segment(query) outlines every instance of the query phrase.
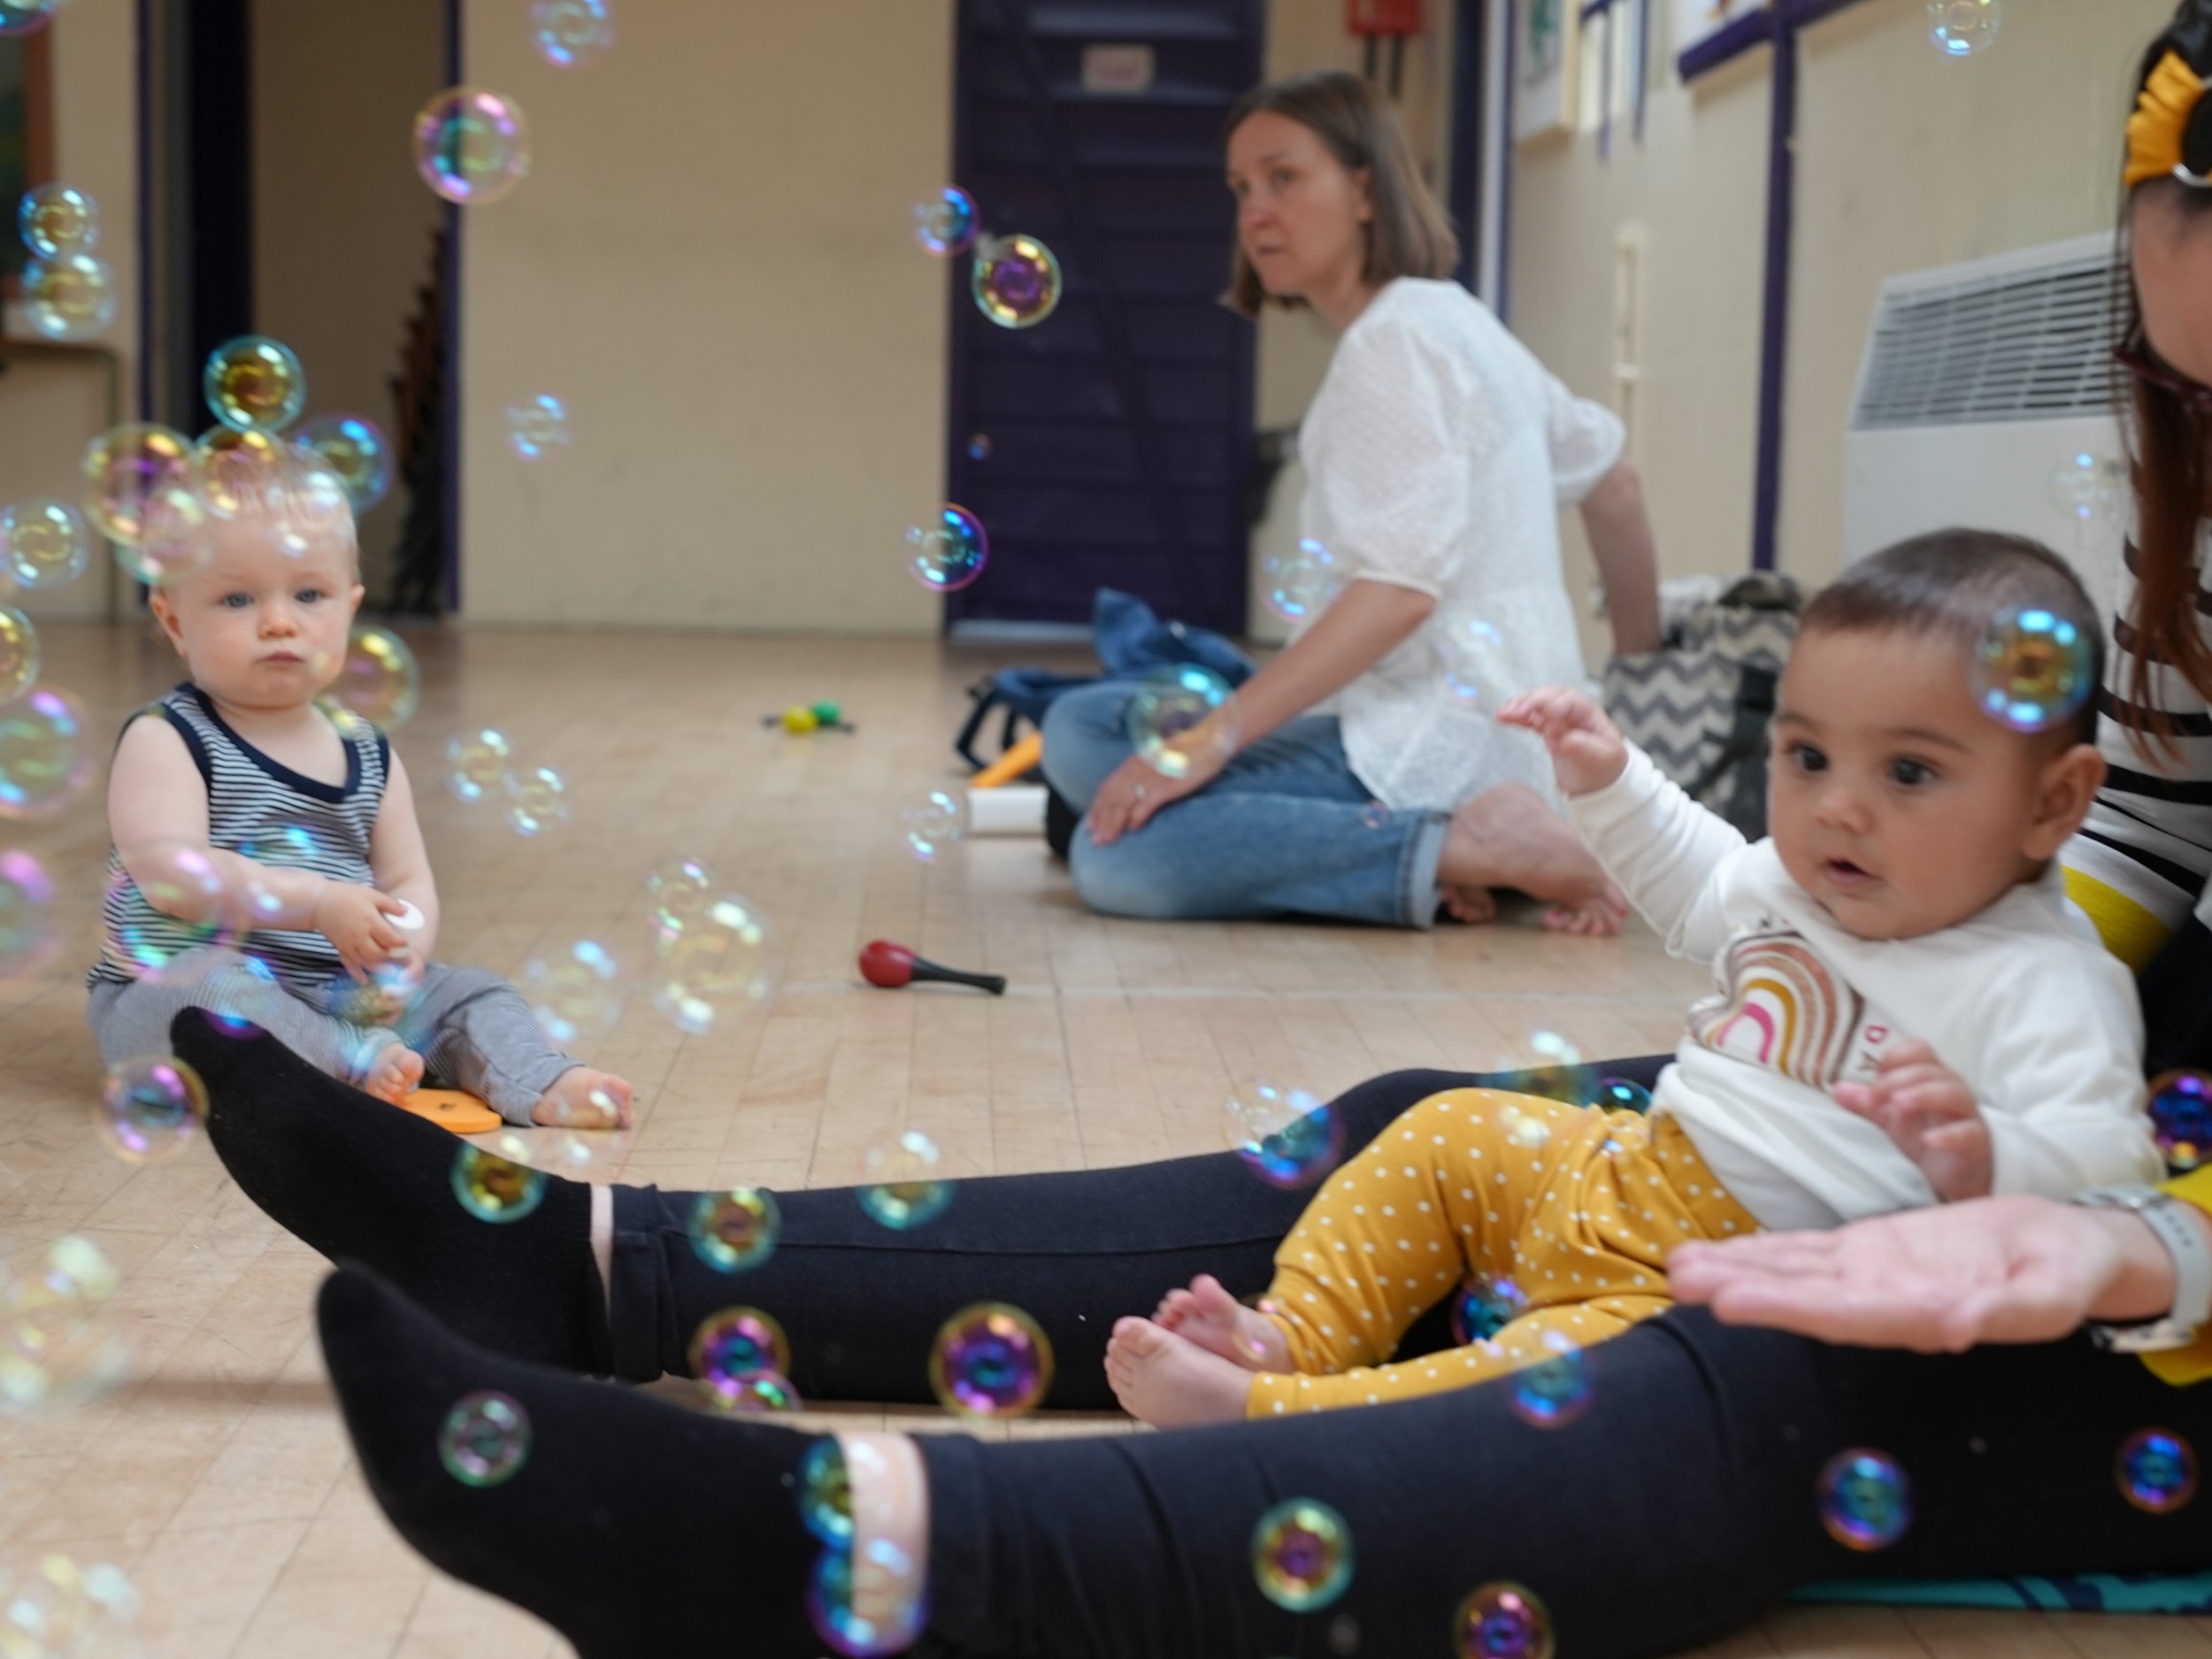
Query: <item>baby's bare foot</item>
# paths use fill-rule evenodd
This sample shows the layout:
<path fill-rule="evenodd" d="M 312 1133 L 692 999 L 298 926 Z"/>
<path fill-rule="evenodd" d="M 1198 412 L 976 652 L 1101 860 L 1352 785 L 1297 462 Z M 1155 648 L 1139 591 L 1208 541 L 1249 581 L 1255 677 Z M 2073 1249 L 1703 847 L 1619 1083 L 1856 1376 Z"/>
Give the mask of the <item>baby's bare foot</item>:
<path fill-rule="evenodd" d="M 381 1048 L 371 1060 L 358 1087 L 365 1093 L 396 1105 L 420 1084 L 426 1068 L 422 1056 L 396 1041 Z"/>
<path fill-rule="evenodd" d="M 1145 1318 L 1125 1317 L 1116 1323 L 1105 1361 L 1110 1384 L 1125 1411 L 1150 1426 L 1167 1428 L 1242 1420 L 1252 1373 Z"/>
<path fill-rule="evenodd" d="M 633 1085 L 614 1074 L 579 1065 L 570 1068 L 541 1095 L 533 1109 L 532 1122 L 535 1125 L 587 1130 L 627 1129 L 634 1126 Z"/>
<path fill-rule="evenodd" d="M 1211 1275 L 1199 1275 L 1187 1290 L 1171 1290 L 1160 1304 L 1154 1321 L 1161 1329 L 1186 1339 L 1208 1352 L 1224 1358 L 1249 1371 L 1288 1371 L 1293 1370 L 1281 1331 L 1263 1315 L 1241 1304 Z"/>

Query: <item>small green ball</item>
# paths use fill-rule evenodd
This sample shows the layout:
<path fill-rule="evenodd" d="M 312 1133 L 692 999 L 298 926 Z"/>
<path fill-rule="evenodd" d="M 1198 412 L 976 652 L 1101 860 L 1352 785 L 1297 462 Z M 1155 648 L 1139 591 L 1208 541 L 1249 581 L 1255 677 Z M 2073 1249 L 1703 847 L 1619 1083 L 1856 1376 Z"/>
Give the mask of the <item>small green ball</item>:
<path fill-rule="evenodd" d="M 819 724 L 826 726 L 834 726 L 841 723 L 841 710 L 839 703 L 830 701 L 821 701 L 811 705 L 811 711 Z"/>

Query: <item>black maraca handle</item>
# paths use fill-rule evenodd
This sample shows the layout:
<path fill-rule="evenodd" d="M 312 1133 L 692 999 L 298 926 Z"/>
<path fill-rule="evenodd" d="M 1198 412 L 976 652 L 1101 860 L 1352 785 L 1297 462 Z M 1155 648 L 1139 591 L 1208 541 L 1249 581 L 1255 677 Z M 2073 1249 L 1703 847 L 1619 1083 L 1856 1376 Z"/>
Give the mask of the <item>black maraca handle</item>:
<path fill-rule="evenodd" d="M 1008 981 L 1003 976 L 972 973 L 945 967 L 916 955 L 911 964 L 911 978 L 918 980 L 933 980 L 963 985 L 983 990 L 994 995 L 1004 995 Z"/>

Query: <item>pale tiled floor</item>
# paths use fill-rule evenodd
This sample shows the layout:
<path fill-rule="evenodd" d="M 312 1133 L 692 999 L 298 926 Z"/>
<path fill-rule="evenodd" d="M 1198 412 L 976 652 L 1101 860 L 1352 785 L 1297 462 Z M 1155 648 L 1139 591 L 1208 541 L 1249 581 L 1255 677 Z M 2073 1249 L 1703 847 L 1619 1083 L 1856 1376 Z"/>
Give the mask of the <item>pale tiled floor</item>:
<path fill-rule="evenodd" d="M 907 1122 L 930 1130 L 960 1174 L 1106 1165 L 1217 1147 L 1219 1103 L 1236 1078 L 1261 1071 L 1324 1092 L 1409 1064 L 1476 1069 L 1529 1060 L 1533 1031 L 1558 1030 L 1594 1056 L 1666 1048 L 1702 975 L 1666 959 L 1646 931 L 1611 943 L 1553 940 L 1525 926 L 1418 934 L 1319 927 L 1132 925 L 1087 916 L 1034 841 L 976 841 L 926 867 L 909 856 L 895 829 L 900 797 L 956 776 L 944 744 L 986 660 L 918 644 L 428 633 L 415 634 L 428 680 L 421 710 L 397 741 L 414 774 L 447 913 L 440 956 L 515 972 L 534 948 L 589 935 L 636 959 L 644 938 L 643 871 L 670 853 L 704 857 L 777 924 L 779 990 L 762 1014 L 713 1039 L 688 1039 L 634 1006 L 594 1056 L 640 1086 L 641 1126 L 605 1172 L 671 1186 L 842 1184 L 879 1129 Z M 566 1648 L 534 1621 L 431 1572 L 391 1533 L 364 1490 L 338 1426 L 309 1323 L 320 1262 L 242 1201 L 204 1145 L 174 1164 L 133 1170 L 103 1151 L 91 1123 L 99 1071 L 81 1011 L 105 841 L 96 788 L 59 819 L 0 836 L 38 852 L 60 884 L 66 936 L 49 972 L 0 989 L 0 1258 L 19 1266 L 65 1233 L 96 1240 L 126 1276 L 113 1311 L 136 1356 L 131 1380 L 99 1403 L 0 1423 L 0 1551 L 58 1550 L 127 1567 L 143 1592 L 151 1652 L 164 1659 L 558 1655 Z M 2212 1623 L 1801 1609 L 1776 1614 L 1713 1653 L 1749 1656 L 2212 1655 Z M 562 769 L 576 802 L 572 827 L 533 842 L 438 788 L 445 737 L 473 724 L 502 728 L 527 763 Z M 50 629 L 45 678 L 85 697 L 101 733 L 176 677 L 171 658 L 134 630 Z M 853 975 L 855 947 L 878 934 L 1012 979 L 1009 996 L 869 991 Z M 758 720 L 787 701 L 841 700 L 861 732 L 789 739 Z M 1013 1433 L 1125 1432 L 1118 1419 L 1043 1417 Z"/>

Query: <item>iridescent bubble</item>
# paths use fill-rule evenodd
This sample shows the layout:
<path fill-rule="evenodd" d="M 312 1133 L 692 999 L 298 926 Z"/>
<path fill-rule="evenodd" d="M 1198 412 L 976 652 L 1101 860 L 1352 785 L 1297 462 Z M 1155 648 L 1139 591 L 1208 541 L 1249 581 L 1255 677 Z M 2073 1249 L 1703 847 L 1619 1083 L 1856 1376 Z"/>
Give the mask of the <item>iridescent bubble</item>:
<path fill-rule="evenodd" d="M 2086 526 L 2109 518 L 2123 498 L 2127 484 L 2126 465 L 2116 457 L 2079 450 L 2053 468 L 2048 483 L 2048 497 L 2054 508 L 2079 525 Z"/>
<path fill-rule="evenodd" d="M 497 201 L 511 192 L 529 172 L 529 129 L 522 110 L 511 97 L 483 88 L 459 85 L 434 95 L 416 115 L 413 128 L 414 156 L 419 174 L 437 195 L 458 205 L 472 206 Z"/>
<path fill-rule="evenodd" d="M 280 457 L 263 497 L 270 535 L 282 551 L 297 557 L 319 551 L 354 552 L 356 546 L 352 508 L 343 480 L 318 451 L 289 443 L 281 446 Z"/>
<path fill-rule="evenodd" d="M 440 1432 L 439 1454 L 445 1469 L 457 1479 L 473 1488 L 486 1488 L 504 1483 L 522 1469 L 531 1450 L 533 1432 L 529 1413 L 520 1402 L 503 1392 L 486 1390 L 466 1394 L 450 1409 Z"/>
<path fill-rule="evenodd" d="M 144 534 L 134 542 L 116 544 L 116 562 L 132 579 L 150 587 L 164 585 L 205 566 L 214 556 L 217 533 L 200 496 L 182 488 L 170 488 L 147 504 L 143 512 Z"/>
<path fill-rule="evenodd" d="M 57 946 L 52 882 L 37 859 L 30 853 L 19 849 L 0 849 L 0 980 L 19 978 L 39 970 Z"/>
<path fill-rule="evenodd" d="M 65 0 L 0 0 L 0 38 L 27 35 L 43 27 Z"/>
<path fill-rule="evenodd" d="M 585 66 L 601 57 L 614 42 L 614 28 L 606 0 L 535 0 L 532 12 L 534 42 L 541 57 L 556 67 L 571 68 Z"/>
<path fill-rule="evenodd" d="M 176 954 L 224 942 L 228 913 L 236 907 L 228 883 L 201 847 L 177 840 L 134 853 L 133 869 L 119 870 L 110 884 L 108 903 L 123 906 L 126 918 L 107 953 L 111 962 L 119 953 L 124 959 L 115 964 L 140 978 L 159 974 Z M 131 918 L 128 894 L 133 885 L 162 918 L 152 927 Z"/>
<path fill-rule="evenodd" d="M 111 541 L 134 545 L 144 536 L 148 507 L 158 499 L 180 494 L 188 496 L 193 479 L 191 441 L 167 426 L 141 423 L 120 425 L 90 442 L 81 467 L 86 483 L 85 512 L 92 526 Z"/>
<path fill-rule="evenodd" d="M 692 1338 L 688 1351 L 693 1376 L 712 1391 L 720 1391 L 746 1377 L 763 1372 L 788 1373 L 792 1354 L 784 1333 L 776 1319 L 757 1309 L 739 1306 L 724 1309 L 703 1320 Z"/>
<path fill-rule="evenodd" d="M 505 411 L 510 445 L 516 455 L 525 461 L 533 461 L 568 449 L 573 440 L 565 402 L 550 394 L 540 394 L 508 407 Z"/>
<path fill-rule="evenodd" d="M 209 1110 L 204 1087 L 191 1066 L 165 1056 L 146 1056 L 121 1063 L 109 1070 L 103 1090 L 99 1127 L 110 1148 L 127 1162 L 138 1164 L 162 1162 L 176 1156 L 197 1138 Z"/>
<path fill-rule="evenodd" d="M 1315 1186 L 1341 1162 L 1346 1133 L 1341 1118 L 1333 1108 L 1310 1093 L 1256 1078 L 1225 1102 L 1224 1133 L 1228 1144 L 1260 1179 L 1282 1191 Z"/>
<path fill-rule="evenodd" d="M 1501 1581 L 1484 1585 L 1471 1594 L 1460 1605 L 1454 1617 L 1455 1651 L 1459 1659 L 1554 1659 L 1557 1647 L 1548 1611 L 1535 1594 L 1516 1583 Z"/>
<path fill-rule="evenodd" d="M 75 580 L 88 567 L 92 545 L 83 518 L 74 509 L 51 500 L 32 500 L 0 509 L 0 557 L 4 558 L 6 573 L 25 591 L 50 591 Z"/>
<path fill-rule="evenodd" d="M 1270 610 L 1284 620 L 1297 624 L 1308 621 L 1327 608 L 1342 591 L 1346 578 L 1333 555 L 1320 541 L 1302 538 L 1294 552 L 1270 552 L 1263 561 L 1265 601 Z"/>
<path fill-rule="evenodd" d="M 613 957 L 600 943 L 581 939 L 556 950 L 532 956 L 524 968 L 520 985 L 539 1026 L 552 1045 L 563 1048 L 601 1037 L 611 1029 L 619 1013 L 618 968 Z"/>
<path fill-rule="evenodd" d="M 234 427 L 219 424 L 200 435 L 193 449 L 192 475 L 195 492 L 207 511 L 220 518 L 232 518 L 265 504 L 285 464 L 285 440 L 273 434 L 257 429 Z"/>
<path fill-rule="evenodd" d="M 31 324 L 42 336 L 59 342 L 82 342 L 96 336 L 112 322 L 117 307 L 112 273 L 106 262 L 91 254 L 73 251 L 30 262 L 20 274 L 20 291 Z"/>
<path fill-rule="evenodd" d="M 1528 1311 L 1527 1296 L 1510 1279 L 1476 1274 L 1464 1280 L 1455 1294 L 1450 1310 L 1451 1326 L 1455 1346 L 1465 1347 L 1493 1341 L 1506 1326 Z"/>
<path fill-rule="evenodd" d="M 1580 1419 L 1592 1402 L 1594 1386 L 1586 1356 L 1578 1345 L 1562 1333 L 1546 1330 L 1538 1340 L 1550 1356 L 1512 1373 L 1512 1408 L 1517 1417 L 1532 1426 L 1548 1429 L 1560 1428 Z"/>
<path fill-rule="evenodd" d="M 2183 1171 L 2195 1169 L 2212 1156 L 2212 1079 L 2194 1071 L 2176 1071 L 2164 1073 L 2148 1085 L 2147 1106 L 2158 1147 L 2173 1170 Z"/>
<path fill-rule="evenodd" d="M 508 823 L 519 835 L 533 837 L 565 826 L 572 817 L 564 779 L 558 772 L 549 767 L 539 767 L 507 775 Z"/>
<path fill-rule="evenodd" d="M 942 1155 L 934 1141 L 920 1130 L 909 1129 L 880 1138 L 868 1148 L 864 1156 L 864 1181 L 856 1194 L 863 1210 L 886 1227 L 902 1231 L 923 1225 L 942 1212 L 952 1200 L 952 1184 L 938 1177 Z"/>
<path fill-rule="evenodd" d="M 988 320 L 1006 328 L 1026 328 L 1043 321 L 1056 309 L 1062 294 L 1062 273 L 1056 258 L 1044 243 L 1026 234 L 1017 234 L 1003 237 L 982 237 L 976 243 L 971 285 L 974 303 Z"/>
<path fill-rule="evenodd" d="M 1240 733 L 1232 689 L 1224 677 L 1194 663 L 1156 668 L 1131 698 L 1125 716 L 1125 730 L 1138 755 L 1165 778 L 1181 779 L 1198 767 L 1217 764 L 1234 753 Z"/>
<path fill-rule="evenodd" d="M 737 1415 L 777 1415 L 795 1413 L 803 1409 L 803 1403 L 787 1378 L 774 1370 L 764 1370 L 736 1377 L 704 1390 L 709 1403 L 721 1411 Z"/>
<path fill-rule="evenodd" d="M 1557 1033 L 1541 1030 L 1532 1033 L 1527 1045 L 1543 1064 L 1517 1075 L 1510 1085 L 1520 1093 L 1571 1104 L 1582 1104 L 1593 1080 L 1577 1045 Z"/>
<path fill-rule="evenodd" d="M 970 824 L 965 790 L 934 789 L 908 798 L 899 809 L 905 842 L 918 860 L 932 862 L 941 851 L 965 840 Z"/>
<path fill-rule="evenodd" d="M 1635 1081 L 1618 1078 L 1601 1077 L 1585 1093 L 1582 1103 L 1605 1110 L 1624 1110 L 1640 1113 L 1647 1112 L 1651 1103 L 1650 1091 Z"/>
<path fill-rule="evenodd" d="M 1434 640 L 1444 682 L 1450 694 L 1461 703 L 1493 714 L 1521 688 L 1504 635 L 1488 620 L 1467 613 L 1445 618 L 1435 631 Z"/>
<path fill-rule="evenodd" d="M 463 1143 L 457 1154 L 451 1177 L 451 1186 L 464 1210 L 480 1220 L 500 1224 L 518 1221 L 535 1211 L 544 1198 L 548 1177 L 526 1164 L 473 1144 Z"/>
<path fill-rule="evenodd" d="M 903 1653 L 914 1646 L 926 1623 L 926 1572 L 923 1564 L 888 1540 L 877 1539 L 853 1549 L 828 1548 L 820 1554 L 807 1587 L 806 1605 L 810 1618 L 823 1641 L 841 1655 L 877 1655 Z"/>
<path fill-rule="evenodd" d="M 388 442 L 380 427 L 366 418 L 348 414 L 326 414 L 304 423 L 294 435 L 294 442 L 315 452 L 337 475 L 357 515 L 365 511 L 387 498 L 395 477 L 395 459 Z"/>
<path fill-rule="evenodd" d="M 855 1532 L 849 1474 L 839 1441 L 826 1435 L 814 1442 L 803 1461 L 799 1479 L 799 1505 L 802 1521 L 813 1536 L 833 1548 L 849 1548 Z"/>
<path fill-rule="evenodd" d="M 47 258 L 71 253 L 88 253 L 96 247 L 100 235 L 98 210 L 91 196 L 61 183 L 48 183 L 33 188 L 22 197 L 18 209 L 18 227 L 23 242 L 35 257 Z"/>
<path fill-rule="evenodd" d="M 249 334 L 227 341 L 211 352 L 203 370 L 202 390 L 211 411 L 223 425 L 240 430 L 280 433 L 296 420 L 304 407 L 307 392 L 306 373 L 296 354 L 282 343 L 265 336 Z"/>
<path fill-rule="evenodd" d="M 0 818 L 22 819 L 47 818 L 59 812 L 84 789 L 91 776 L 96 749 L 84 707 L 73 695 L 55 687 L 39 686 L 19 698 L 0 704 Z"/>
<path fill-rule="evenodd" d="M 1361 811 L 1361 821 L 1363 826 L 1371 830 L 1380 830 L 1388 826 L 1391 816 L 1389 809 L 1379 801 L 1371 802 Z"/>
<path fill-rule="evenodd" d="M 1899 1464 L 1884 1452 L 1856 1448 L 1835 1455 L 1821 1471 L 1816 1482 L 1819 1519 L 1838 1544 L 1855 1551 L 1870 1552 L 1892 1546 L 1909 1529 L 1912 1517 L 1910 1483 Z"/>
<path fill-rule="evenodd" d="M 912 209 L 913 234 L 918 245 L 933 256 L 947 257 L 963 252 L 975 242 L 979 225 L 978 211 L 971 195 L 956 186 L 947 186 L 935 195 L 918 204 Z"/>
<path fill-rule="evenodd" d="M 2001 0 L 1928 0 L 1926 13 L 1931 42 L 1947 58 L 1961 58 L 1978 54 L 1994 42 L 2001 24 Z"/>
<path fill-rule="evenodd" d="M 970 459 L 977 461 L 988 460 L 994 452 L 994 443 L 988 434 L 979 431 L 971 434 L 965 449 Z"/>
<path fill-rule="evenodd" d="M 449 789 L 465 803 L 475 803 L 492 795 L 505 795 L 512 757 L 510 741 L 496 730 L 483 729 L 455 735 L 446 745 L 446 780 Z"/>
<path fill-rule="evenodd" d="M 1002 1303 L 975 1303 L 944 1322 L 933 1346 L 928 1371 L 933 1390 L 946 1409 L 965 1417 L 1002 1418 L 1022 1415 L 1041 1402 L 1048 1390 L 1053 1374 L 1053 1350 L 1043 1331 L 1026 1312 Z"/>
<path fill-rule="evenodd" d="M 1293 1499 L 1276 1505 L 1261 1517 L 1251 1538 L 1251 1561 L 1258 1588 L 1271 1601 L 1288 1611 L 1301 1614 L 1320 1610 L 1338 1600 L 1352 1581 L 1355 1555 L 1349 1526 L 1337 1509 L 1315 1499 Z"/>
<path fill-rule="evenodd" d="M 0 605 L 0 701 L 16 697 L 35 682 L 42 659 L 38 633 L 28 617 L 16 609 Z"/>
<path fill-rule="evenodd" d="M 0 1410 L 16 1413 L 88 1399 L 120 1379 L 128 1372 L 129 1354 L 100 1316 L 120 1286 L 120 1276 L 95 1244 L 72 1235 L 55 1241 L 36 1268 L 21 1277 L 0 1272 Z"/>
<path fill-rule="evenodd" d="M 981 575 L 988 557 L 989 538 L 979 517 L 956 503 L 946 503 L 931 523 L 909 526 L 905 534 L 909 571 L 920 584 L 936 592 L 956 591 L 968 587 Z"/>
<path fill-rule="evenodd" d="M 146 1651 L 134 1632 L 142 1606 L 137 1593 L 122 1570 L 106 1563 L 81 1565 L 67 1555 L 40 1549 L 14 1556 L 0 1556 L 0 1652 L 12 1659 L 134 1659 Z"/>
<path fill-rule="evenodd" d="M 702 861 L 679 857 L 662 860 L 648 873 L 645 887 L 652 905 L 655 927 L 663 933 L 680 934 L 706 910 L 720 884 L 711 869 Z"/>
<path fill-rule="evenodd" d="M 413 654 L 403 640 L 385 628 L 358 625 L 350 631 L 347 650 L 337 676 L 324 694 L 333 703 L 387 731 L 403 726 L 412 718 L 420 702 L 421 673 Z"/>
<path fill-rule="evenodd" d="M 749 1187 L 698 1194 L 687 1220 L 687 1234 L 697 1257 L 718 1272 L 733 1273 L 758 1265 L 773 1253 L 780 1231 L 780 1211 L 772 1193 Z"/>
<path fill-rule="evenodd" d="M 2137 1432 L 2121 1445 L 2116 1459 L 2116 1473 L 2123 1496 L 2133 1506 L 2153 1515 L 2170 1515 L 2185 1506 L 2194 1495 L 2198 1481 L 2198 1464 L 2192 1448 L 2185 1440 L 2170 1431 L 2154 1428 Z"/>
<path fill-rule="evenodd" d="M 2039 732 L 2073 718 L 2093 692 L 2093 648 L 2075 624 L 2039 607 L 2012 607 L 1998 613 L 1977 646 L 1972 666 L 1972 687 L 1977 703 L 1992 718 L 2018 732 Z"/>
<path fill-rule="evenodd" d="M 692 1034 L 705 1034 L 725 1013 L 741 1013 L 765 1000 L 770 986 L 767 965 L 771 933 L 765 918 L 741 895 L 724 893 L 703 908 L 680 932 L 661 933 L 656 941 L 656 1007 L 678 1027 Z"/>

